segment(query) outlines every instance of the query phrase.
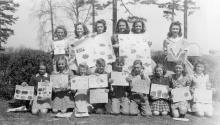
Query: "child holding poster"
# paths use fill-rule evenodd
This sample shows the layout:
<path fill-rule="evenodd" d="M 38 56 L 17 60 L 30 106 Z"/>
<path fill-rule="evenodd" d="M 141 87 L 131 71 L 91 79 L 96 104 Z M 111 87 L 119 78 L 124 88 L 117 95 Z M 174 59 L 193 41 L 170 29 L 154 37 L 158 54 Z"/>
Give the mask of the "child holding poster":
<path fill-rule="evenodd" d="M 88 117 L 89 115 L 89 106 L 90 106 L 89 102 L 89 98 L 88 89 L 77 89 L 79 90 L 74 90 L 76 91 L 75 95 L 74 99 L 75 97 L 75 117 Z M 89 68 L 87 64 L 79 64 L 77 74 L 75 75 L 82 76 L 87 76 L 91 74 L 89 70 Z"/>
<path fill-rule="evenodd" d="M 58 113 L 56 112 L 60 111 L 63 113 L 64 113 L 70 108 L 74 108 L 74 101 L 72 93 L 71 93 L 69 84 L 68 82 L 66 83 L 62 83 L 59 87 L 53 86 L 53 98 L 52 109 L 54 113 Z M 65 57 L 59 57 L 56 63 L 57 68 L 57 72 L 53 74 L 60 75 L 67 75 L 69 77 L 73 76 L 72 75 L 72 74 L 68 69 L 67 65 L 67 61 Z"/>
<path fill-rule="evenodd" d="M 96 68 L 94 73 L 97 75 L 103 74 L 107 74 L 109 79 L 109 75 L 105 70 L 106 64 L 104 59 L 100 58 L 96 60 Z M 102 114 L 106 113 L 106 107 L 105 109 L 106 103 L 100 103 L 98 104 L 93 104 L 94 110 L 94 112 L 98 114 Z M 101 88 L 106 90 L 105 91 L 107 94 L 109 92 L 109 88 Z"/>
<path fill-rule="evenodd" d="M 74 27 L 75 38 L 71 39 L 69 43 L 68 43 L 66 47 L 69 54 L 68 64 L 70 71 L 71 69 L 74 73 L 75 75 L 77 70 L 77 68 L 78 70 L 76 58 L 74 50 L 74 47 L 81 43 L 84 39 L 88 37 L 89 31 L 86 25 L 82 23 L 78 22 L 80 23 L 75 24 Z"/>
<path fill-rule="evenodd" d="M 133 115 L 138 115 L 139 113 L 143 116 L 152 115 L 152 114 L 149 103 L 148 96 L 148 95 L 143 93 L 131 92 L 130 99 L 131 100 L 130 105 L 130 114 Z M 142 62 L 139 60 L 135 60 L 132 67 L 132 70 L 129 77 L 127 77 L 127 81 L 130 83 L 130 87 L 132 88 L 132 84 L 131 83 L 133 79 L 138 78 L 143 80 L 147 80 L 147 78 L 149 82 L 150 81 L 148 75 L 145 75 L 143 71 L 144 69 Z"/>
<path fill-rule="evenodd" d="M 168 95 L 168 98 L 161 98 L 155 97 L 151 94 L 151 96 L 150 96 L 152 101 L 151 105 L 151 109 L 153 113 L 153 115 L 156 115 L 157 116 L 161 114 L 162 115 L 167 115 L 170 110 L 169 101 L 168 99 L 169 97 Z M 154 74 L 152 78 L 151 79 L 151 87 L 153 83 L 154 84 L 155 84 L 167 86 L 168 89 L 169 87 L 169 79 L 166 77 L 163 76 L 166 74 L 166 71 L 163 65 L 161 64 L 157 64 L 154 70 Z"/>
<path fill-rule="evenodd" d="M 125 115 L 129 115 L 129 104 L 130 102 L 128 97 L 129 93 L 129 87 L 127 86 L 116 86 L 111 85 L 110 93 L 111 105 L 111 112 L 109 113 L 116 115 L 120 114 L 121 113 Z M 123 57 L 117 57 L 116 61 L 113 64 L 112 70 L 116 72 L 124 72 L 123 70 L 124 62 L 125 64 L 124 59 Z M 111 79 L 112 80 L 108 80 L 112 83 L 114 83 L 115 82 Z"/>
<path fill-rule="evenodd" d="M 184 66 L 183 62 L 177 62 L 175 66 L 175 74 L 173 74 L 170 78 L 170 88 L 174 89 L 177 88 L 187 87 L 187 86 L 189 87 L 191 83 L 191 81 L 190 77 L 187 76 L 185 69 L 185 64 Z M 188 107 L 188 102 L 186 101 L 181 101 L 179 102 L 172 102 L 171 105 L 172 114 L 174 118 L 178 118 L 179 117 L 184 118 L 186 113 L 187 113 Z"/>
<path fill-rule="evenodd" d="M 46 64 L 44 62 L 40 62 L 39 67 L 38 74 L 35 75 L 31 77 L 29 84 L 28 84 L 25 82 L 22 83 L 22 86 L 27 86 L 25 85 L 34 86 L 35 91 L 35 95 L 37 95 L 38 82 L 44 82 L 46 84 L 50 84 L 49 81 L 49 76 L 46 72 Z M 51 100 L 49 99 L 44 99 L 38 100 L 36 96 L 35 96 L 33 101 L 31 110 L 32 114 L 38 114 L 36 113 L 40 112 L 44 114 L 48 112 L 48 109 L 52 108 L 51 107 Z"/>
<path fill-rule="evenodd" d="M 211 90 L 211 84 L 209 80 L 209 75 L 204 73 L 205 69 L 205 65 L 204 63 L 200 61 L 201 62 L 197 62 L 195 66 L 194 71 L 192 85 L 192 90 L 194 93 L 195 89 Z M 194 97 L 192 107 L 192 111 L 198 116 L 206 116 L 211 117 L 213 114 L 213 108 L 212 103 L 199 102 L 195 100 L 195 94 Z M 204 93 L 197 93 L 200 94 L 206 94 Z M 205 96 L 209 96 L 207 95 L 203 95 L 203 97 Z"/>
<path fill-rule="evenodd" d="M 55 63 L 57 59 L 61 56 L 65 56 L 66 55 L 66 51 L 67 39 L 66 40 L 67 35 L 67 31 L 65 27 L 61 25 L 62 26 L 57 26 L 54 33 L 55 36 L 53 37 L 55 37 L 53 43 L 51 43 L 51 51 L 53 59 L 53 71 L 54 71 L 58 70 L 56 69 L 56 65 Z"/>

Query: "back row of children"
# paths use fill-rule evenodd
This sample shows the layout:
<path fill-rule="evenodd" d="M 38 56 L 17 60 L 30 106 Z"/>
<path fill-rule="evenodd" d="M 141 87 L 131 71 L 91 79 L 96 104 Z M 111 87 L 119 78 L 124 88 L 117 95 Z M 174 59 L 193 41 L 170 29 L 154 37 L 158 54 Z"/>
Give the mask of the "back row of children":
<path fill-rule="evenodd" d="M 93 105 L 94 110 L 89 110 L 89 107 L 93 107 L 89 103 L 88 90 L 70 90 L 70 85 L 63 88 L 53 88 L 53 97 L 52 101 L 48 100 L 41 102 L 35 99 L 32 105 L 32 113 L 36 114 L 39 110 L 40 111 L 45 114 L 51 107 L 53 112 L 57 112 L 60 111 L 64 113 L 69 109 L 74 108 L 75 116 L 78 117 L 89 116 L 88 112 L 90 111 L 98 113 L 108 113 L 115 114 L 136 115 L 140 114 L 144 116 L 151 115 L 167 115 L 170 111 L 173 117 L 184 117 L 189 107 L 188 101 L 173 103 L 171 98 L 167 99 L 156 98 L 152 96 L 146 94 L 131 92 L 132 85 L 131 83 L 129 87 L 115 86 L 110 85 L 114 82 L 111 78 L 111 70 L 105 70 L 107 69 L 111 69 L 114 71 L 122 72 L 124 64 L 125 63 L 124 58 L 119 56 L 118 48 L 119 48 L 117 37 L 117 35 L 112 36 L 113 47 L 114 51 L 117 57 L 116 61 L 112 65 L 106 64 L 104 59 L 98 59 L 96 62 L 96 66 L 93 71 L 85 64 L 79 64 L 75 61 L 74 65 L 69 66 L 71 65 L 67 62 L 71 62 L 63 55 L 54 55 L 54 73 L 59 74 L 69 74 L 70 79 L 76 75 L 81 76 L 93 74 L 108 74 L 109 78 L 109 88 L 106 88 L 106 92 L 109 92 L 109 104 L 101 104 Z M 203 73 L 204 69 L 204 63 L 199 63 L 195 65 L 194 75 L 188 76 L 185 72 L 185 66 L 183 62 L 178 62 L 173 66 L 174 74 L 169 77 L 165 77 L 166 71 L 163 65 L 159 64 L 156 65 L 152 77 L 148 77 L 150 76 L 144 72 L 144 66 L 141 60 L 134 60 L 132 68 L 128 74 L 130 75 L 126 79 L 130 84 L 135 77 L 138 77 L 152 82 L 149 83 L 167 85 L 171 89 L 188 86 L 191 88 L 193 94 L 193 88 L 205 88 L 210 89 L 210 85 L 208 75 Z M 212 116 L 213 109 L 211 104 L 205 104 L 192 102 L 192 109 L 197 115 L 202 116 L 206 115 L 208 116 Z M 40 63 L 39 70 L 39 74 L 31 78 L 29 85 L 37 86 L 37 82 L 49 80 L 49 76 L 46 72 L 46 67 L 44 63 Z M 84 39 L 88 34 L 88 30 L 84 24 L 80 23 L 75 26 L 75 39 Z M 128 34 L 130 30 L 128 24 L 126 20 L 121 19 L 118 22 L 116 30 L 117 34 Z M 134 33 L 145 33 L 145 28 L 143 21 L 138 21 L 133 24 L 132 31 Z M 57 41 L 63 41 L 67 33 L 66 29 L 62 27 L 58 27 L 55 32 L 57 37 Z M 106 31 L 106 26 L 105 21 L 101 20 L 96 22 L 96 27 L 97 35 Z M 74 44 L 68 43 L 68 46 L 74 46 L 78 44 L 76 41 Z M 148 42 L 149 46 L 151 46 L 151 42 Z M 105 68 L 111 66 L 113 68 Z M 67 47 L 66 51 L 69 51 Z"/>

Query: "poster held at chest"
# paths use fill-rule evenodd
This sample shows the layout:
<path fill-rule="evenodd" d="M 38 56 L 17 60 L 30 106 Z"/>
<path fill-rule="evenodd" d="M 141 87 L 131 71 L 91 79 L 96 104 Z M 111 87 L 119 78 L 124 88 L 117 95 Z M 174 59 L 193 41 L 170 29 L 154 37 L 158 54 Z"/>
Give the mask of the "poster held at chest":
<path fill-rule="evenodd" d="M 150 82 L 149 80 L 143 80 L 139 78 L 136 78 L 132 80 L 132 85 L 131 83 L 132 88 L 131 91 L 139 93 L 148 94 L 149 94 Z"/>
<path fill-rule="evenodd" d="M 179 88 L 176 88 L 171 90 L 171 93 L 173 102 L 181 102 L 182 101 L 191 100 L 192 98 L 191 94 L 189 90 L 189 87 L 183 87 Z"/>
<path fill-rule="evenodd" d="M 198 89 L 196 88 L 193 95 L 193 101 L 196 102 L 205 103 L 212 104 L 212 96 L 213 94 L 212 90 L 202 89 Z"/>
<path fill-rule="evenodd" d="M 56 41 L 52 44 L 54 44 L 54 55 L 66 54 L 65 53 L 65 49 L 66 45 L 64 41 Z"/>
<path fill-rule="evenodd" d="M 33 100 L 34 94 L 34 86 L 24 86 L 24 87 L 20 85 L 16 85 L 15 90 L 14 98 L 20 100 Z"/>
<path fill-rule="evenodd" d="M 69 79 L 67 74 L 54 74 L 50 75 L 50 82 L 52 83 L 52 87 L 55 88 L 67 88 L 68 86 Z"/>
<path fill-rule="evenodd" d="M 108 81 L 107 74 L 102 74 L 98 75 L 90 75 L 89 78 L 89 88 L 101 88 L 108 87 Z"/>
<path fill-rule="evenodd" d="M 108 92 L 107 94 L 106 89 L 90 89 L 90 102 L 91 104 L 96 103 L 108 103 Z"/>
<path fill-rule="evenodd" d="M 151 86 L 150 95 L 154 97 L 166 99 L 169 98 L 168 91 L 168 89 L 169 87 L 165 85 L 153 84 L 152 82 Z"/>
<path fill-rule="evenodd" d="M 51 99 L 52 95 L 52 84 L 48 82 L 38 82 L 37 95 L 37 99 L 40 100 L 47 99 Z"/>
<path fill-rule="evenodd" d="M 126 77 L 129 75 L 125 72 L 118 72 L 112 71 L 111 74 L 111 78 L 113 81 L 114 82 L 110 85 L 115 86 L 129 86 L 129 84 L 126 80 Z"/>
<path fill-rule="evenodd" d="M 71 82 L 71 90 L 85 89 L 89 89 L 89 79 L 88 78 L 90 77 L 86 76 L 78 76 L 73 78 L 72 78 L 70 82 Z"/>
<path fill-rule="evenodd" d="M 146 71 L 150 73 L 152 72 L 151 63 L 151 53 L 150 48 L 148 44 L 148 39 L 145 35 L 147 34 L 120 34 L 118 35 L 119 43 L 119 55 L 125 57 L 125 66 L 129 68 L 130 67 L 132 66 L 134 61 L 136 60 L 140 60 L 142 61 Z"/>

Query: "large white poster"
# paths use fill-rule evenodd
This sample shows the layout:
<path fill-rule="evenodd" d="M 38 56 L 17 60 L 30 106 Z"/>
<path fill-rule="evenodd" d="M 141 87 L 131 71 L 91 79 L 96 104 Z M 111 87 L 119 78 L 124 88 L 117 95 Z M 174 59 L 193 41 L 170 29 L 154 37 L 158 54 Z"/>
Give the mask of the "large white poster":
<path fill-rule="evenodd" d="M 90 37 L 85 39 L 86 40 L 80 41 L 82 42 L 75 47 L 74 46 L 74 50 L 76 57 L 76 59 L 78 64 L 82 63 L 86 63 L 89 67 L 91 67 L 95 66 L 96 61 L 96 59 L 101 58 L 102 58 L 107 62 L 105 63 L 110 63 L 114 62 L 116 57 L 115 57 L 111 43 L 111 40 L 109 35 L 104 33 L 105 34 L 101 34 L 94 37 Z"/>
<path fill-rule="evenodd" d="M 129 67 L 132 66 L 133 62 L 136 60 L 140 60 L 144 63 L 143 64 L 147 71 L 151 72 L 152 68 L 151 67 L 151 57 L 150 48 L 148 44 L 148 40 L 149 41 L 145 35 L 147 34 L 120 34 L 118 35 L 119 43 L 119 54 L 120 56 L 124 56 L 126 60 L 125 63 L 125 65 Z"/>

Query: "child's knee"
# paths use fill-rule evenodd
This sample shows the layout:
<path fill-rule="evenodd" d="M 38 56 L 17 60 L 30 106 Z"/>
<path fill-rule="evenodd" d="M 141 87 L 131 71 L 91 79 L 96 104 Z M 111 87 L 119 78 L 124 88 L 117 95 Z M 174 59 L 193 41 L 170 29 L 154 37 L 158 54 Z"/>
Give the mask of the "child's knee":
<path fill-rule="evenodd" d="M 204 112 L 202 111 L 198 111 L 197 110 L 196 115 L 202 117 L 204 116 Z"/>
<path fill-rule="evenodd" d="M 62 113 L 66 113 L 67 111 L 67 109 L 62 109 L 61 111 Z"/>
<path fill-rule="evenodd" d="M 174 118 L 178 118 L 179 116 L 179 111 L 176 109 L 172 111 L 172 114 Z"/>
<path fill-rule="evenodd" d="M 39 110 L 37 109 L 33 109 L 31 110 L 32 114 L 37 114 Z"/>
<path fill-rule="evenodd" d="M 58 111 L 58 109 L 52 109 L 53 113 L 57 113 Z"/>
<path fill-rule="evenodd" d="M 138 115 L 140 111 L 139 112 L 138 105 L 135 103 L 137 102 L 131 101 L 130 106 L 130 115 Z"/>
<path fill-rule="evenodd" d="M 161 113 L 159 111 L 153 111 L 153 115 L 157 116 Z"/>
<path fill-rule="evenodd" d="M 111 113 L 114 114 L 119 114 L 120 112 L 120 103 L 119 99 L 112 99 L 111 108 Z"/>
<path fill-rule="evenodd" d="M 168 112 L 166 111 L 164 111 L 160 113 L 164 116 L 168 114 Z"/>
<path fill-rule="evenodd" d="M 48 111 L 48 109 L 42 109 L 40 110 L 42 114 L 46 114 Z"/>
<path fill-rule="evenodd" d="M 212 117 L 213 116 L 213 112 L 209 111 L 210 112 L 205 112 L 204 115 L 208 117 Z"/>
<path fill-rule="evenodd" d="M 186 114 L 187 112 L 187 108 L 185 107 L 180 107 L 179 109 L 179 113 L 182 114 Z"/>

